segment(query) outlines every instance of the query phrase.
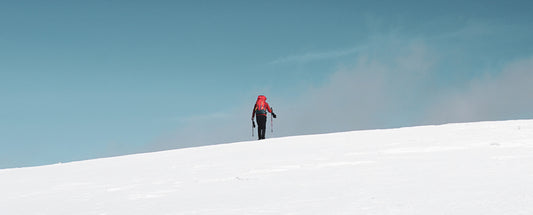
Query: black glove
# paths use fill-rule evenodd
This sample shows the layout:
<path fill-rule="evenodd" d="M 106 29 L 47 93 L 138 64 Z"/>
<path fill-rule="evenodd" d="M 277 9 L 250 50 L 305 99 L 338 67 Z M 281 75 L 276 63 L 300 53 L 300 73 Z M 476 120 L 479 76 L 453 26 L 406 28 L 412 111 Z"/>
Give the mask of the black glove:
<path fill-rule="evenodd" d="M 277 117 L 275 113 L 272 113 L 273 118 L 276 118 Z"/>
<path fill-rule="evenodd" d="M 256 126 L 254 121 L 252 119 L 253 127 L 254 129 Z"/>

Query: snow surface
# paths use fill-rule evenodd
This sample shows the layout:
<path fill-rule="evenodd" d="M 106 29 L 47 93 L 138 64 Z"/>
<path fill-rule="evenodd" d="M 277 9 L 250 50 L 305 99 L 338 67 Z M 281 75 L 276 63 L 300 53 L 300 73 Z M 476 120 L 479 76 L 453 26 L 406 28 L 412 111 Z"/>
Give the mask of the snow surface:
<path fill-rule="evenodd" d="M 435 214 L 465 214 L 472 215 L 533 214 L 533 120 L 467 123 L 380 130 L 373 130 L 279 138 L 133 155 L 36 167 L 0 170 L 0 214 L 218 214 L 392 214 L 396 215 Z"/>

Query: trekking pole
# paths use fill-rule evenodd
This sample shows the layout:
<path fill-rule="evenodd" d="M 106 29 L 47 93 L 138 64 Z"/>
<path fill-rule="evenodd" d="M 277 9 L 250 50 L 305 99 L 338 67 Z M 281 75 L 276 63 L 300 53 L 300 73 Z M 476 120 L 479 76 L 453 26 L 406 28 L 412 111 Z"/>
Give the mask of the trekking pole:
<path fill-rule="evenodd" d="M 273 109 L 271 106 L 271 109 L 272 113 L 270 114 L 271 118 L 271 133 L 273 133 L 273 117 L 272 112 L 273 114 Z"/>
<path fill-rule="evenodd" d="M 254 137 L 254 133 L 255 123 L 252 118 L 252 137 Z"/>
<path fill-rule="evenodd" d="M 273 133 L 273 118 L 271 114 L 271 133 Z"/>

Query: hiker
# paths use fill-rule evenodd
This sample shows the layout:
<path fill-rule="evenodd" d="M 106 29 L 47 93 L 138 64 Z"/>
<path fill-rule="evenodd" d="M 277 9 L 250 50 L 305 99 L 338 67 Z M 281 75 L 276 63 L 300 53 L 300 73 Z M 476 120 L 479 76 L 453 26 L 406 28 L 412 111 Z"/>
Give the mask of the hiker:
<path fill-rule="evenodd" d="M 258 140 L 265 139 L 266 128 L 267 114 L 269 111 L 275 119 L 277 114 L 273 113 L 272 109 L 266 101 L 266 97 L 263 95 L 259 95 L 255 104 L 252 114 L 252 123 L 255 115 L 258 126 Z"/>

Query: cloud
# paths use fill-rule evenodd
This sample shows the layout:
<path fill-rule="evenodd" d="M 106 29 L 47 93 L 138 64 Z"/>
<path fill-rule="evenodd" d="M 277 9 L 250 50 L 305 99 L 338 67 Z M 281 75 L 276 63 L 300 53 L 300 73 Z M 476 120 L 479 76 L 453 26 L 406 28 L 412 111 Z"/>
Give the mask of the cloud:
<path fill-rule="evenodd" d="M 522 118 L 529 118 L 533 117 L 533 85 L 530 80 L 533 80 L 533 57 L 509 63 L 500 73 L 493 75 L 488 75 L 482 78 L 473 80 L 462 90 L 457 90 L 442 96 L 438 103 L 429 108 L 426 121 L 429 123 L 436 122 L 458 122 L 469 121 L 492 120 L 498 120 Z"/>
<path fill-rule="evenodd" d="M 467 81 L 441 85 L 442 72 L 456 67 L 442 64 L 439 53 L 423 40 L 411 40 L 400 45 L 396 44 L 382 50 L 392 49 L 397 50 L 393 53 L 385 54 L 375 50 L 369 54 L 361 53 L 352 65 L 344 66 L 331 75 L 325 84 L 315 88 L 311 88 L 299 99 L 286 101 L 278 106 L 286 108 L 279 114 L 278 127 L 282 136 L 301 134 L 322 133 L 363 129 L 397 127 L 428 124 L 491 120 L 503 120 L 533 117 L 533 61 L 533 57 L 509 63 L 500 71 L 482 76 L 463 76 Z"/>

